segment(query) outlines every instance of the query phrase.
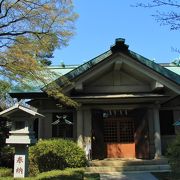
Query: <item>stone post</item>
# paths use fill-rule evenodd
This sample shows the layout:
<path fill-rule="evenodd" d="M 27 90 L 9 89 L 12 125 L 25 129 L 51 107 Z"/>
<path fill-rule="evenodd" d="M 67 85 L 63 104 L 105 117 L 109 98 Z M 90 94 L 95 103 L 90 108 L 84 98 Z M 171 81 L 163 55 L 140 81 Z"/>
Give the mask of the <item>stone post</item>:
<path fill-rule="evenodd" d="M 15 148 L 14 164 L 14 178 L 23 178 L 28 176 L 28 164 L 29 166 L 28 157 L 28 145 L 16 145 Z"/>

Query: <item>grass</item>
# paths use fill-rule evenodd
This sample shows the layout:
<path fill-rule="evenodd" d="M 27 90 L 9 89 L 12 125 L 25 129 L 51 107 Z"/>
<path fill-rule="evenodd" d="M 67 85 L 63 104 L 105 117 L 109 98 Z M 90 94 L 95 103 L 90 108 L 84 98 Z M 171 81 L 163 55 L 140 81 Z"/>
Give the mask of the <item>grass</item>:
<path fill-rule="evenodd" d="M 85 171 L 84 168 L 68 168 L 64 170 L 51 170 L 53 171 L 44 172 L 39 174 L 35 177 L 29 177 L 23 179 L 25 180 L 99 180 L 100 178 L 99 174 L 95 173 L 96 174 L 85 174 L 84 171 Z M 12 176 L 12 169 L 2 168 L 0 168 L 0 179 L 3 180 L 14 180 L 14 178 Z M 19 178 L 17 179 L 19 180 Z"/>

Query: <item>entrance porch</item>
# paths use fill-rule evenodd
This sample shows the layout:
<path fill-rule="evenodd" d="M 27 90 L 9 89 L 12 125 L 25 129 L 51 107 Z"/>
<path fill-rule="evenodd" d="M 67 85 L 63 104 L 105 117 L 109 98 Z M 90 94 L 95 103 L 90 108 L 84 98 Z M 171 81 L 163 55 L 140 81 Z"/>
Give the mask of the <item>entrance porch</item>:
<path fill-rule="evenodd" d="M 86 146 L 90 144 L 91 146 L 91 158 L 94 159 L 117 158 L 152 159 L 161 157 L 161 141 L 159 119 L 159 112 L 157 108 L 115 108 L 100 108 L 96 109 L 86 108 L 82 109 L 77 112 L 77 136 L 78 144 L 86 149 Z"/>

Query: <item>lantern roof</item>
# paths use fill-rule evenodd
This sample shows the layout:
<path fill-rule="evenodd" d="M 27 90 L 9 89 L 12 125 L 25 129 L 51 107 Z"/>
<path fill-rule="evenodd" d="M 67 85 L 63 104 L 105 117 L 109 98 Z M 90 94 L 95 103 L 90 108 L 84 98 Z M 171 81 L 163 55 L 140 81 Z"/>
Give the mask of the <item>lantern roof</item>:
<path fill-rule="evenodd" d="M 7 118 L 14 113 L 18 111 L 21 111 L 26 113 L 32 116 L 37 117 L 43 117 L 45 116 L 37 112 L 37 109 L 31 106 L 19 103 L 16 103 L 15 105 L 7 109 L 0 112 L 0 116 L 4 117 L 8 117 Z"/>

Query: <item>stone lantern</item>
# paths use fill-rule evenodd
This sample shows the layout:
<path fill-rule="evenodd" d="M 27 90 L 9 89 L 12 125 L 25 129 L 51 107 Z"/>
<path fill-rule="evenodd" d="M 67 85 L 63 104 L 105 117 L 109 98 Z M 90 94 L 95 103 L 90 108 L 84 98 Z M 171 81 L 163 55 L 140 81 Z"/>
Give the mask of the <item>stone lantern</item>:
<path fill-rule="evenodd" d="M 14 177 L 17 178 L 22 178 L 28 176 L 28 149 L 29 145 L 37 143 L 36 142 L 36 140 L 34 136 L 33 125 L 33 123 L 36 118 L 40 118 L 44 117 L 43 115 L 39 114 L 35 108 L 28 106 L 22 105 L 18 103 L 14 105 L 14 106 L 7 109 L 1 112 L 0 111 L 0 116 L 5 117 L 7 118 L 11 125 L 11 129 L 9 132 L 9 138 L 6 139 L 6 143 L 15 147 L 14 166 Z"/>

